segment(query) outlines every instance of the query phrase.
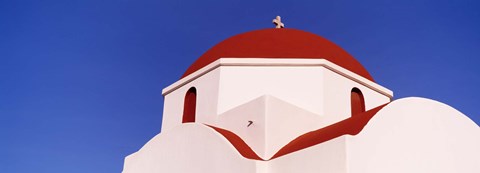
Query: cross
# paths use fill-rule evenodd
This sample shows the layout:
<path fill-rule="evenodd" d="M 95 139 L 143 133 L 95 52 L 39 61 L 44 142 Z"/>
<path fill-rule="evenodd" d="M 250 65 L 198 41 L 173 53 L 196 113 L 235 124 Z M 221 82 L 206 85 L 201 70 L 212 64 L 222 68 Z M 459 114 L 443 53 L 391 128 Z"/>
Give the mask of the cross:
<path fill-rule="evenodd" d="M 276 28 L 284 28 L 284 23 L 281 22 L 281 17 L 280 16 L 276 16 L 275 20 L 274 18 L 272 22 L 276 25 Z"/>

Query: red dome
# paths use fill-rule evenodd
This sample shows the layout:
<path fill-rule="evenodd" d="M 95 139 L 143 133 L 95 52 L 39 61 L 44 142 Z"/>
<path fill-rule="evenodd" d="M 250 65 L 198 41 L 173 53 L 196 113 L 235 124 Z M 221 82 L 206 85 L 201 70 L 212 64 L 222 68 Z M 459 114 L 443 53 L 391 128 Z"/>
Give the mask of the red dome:
<path fill-rule="evenodd" d="M 339 46 L 315 34 L 299 30 L 282 28 L 283 29 L 265 29 L 248 32 L 236 35 L 227 39 L 216 45 L 205 53 L 190 66 L 183 75 L 182 78 L 221 58 L 235 57 L 236 58 L 290 58 L 313 59 L 325 59 L 353 72 L 370 80 L 374 81 L 366 69 L 354 58 Z"/>

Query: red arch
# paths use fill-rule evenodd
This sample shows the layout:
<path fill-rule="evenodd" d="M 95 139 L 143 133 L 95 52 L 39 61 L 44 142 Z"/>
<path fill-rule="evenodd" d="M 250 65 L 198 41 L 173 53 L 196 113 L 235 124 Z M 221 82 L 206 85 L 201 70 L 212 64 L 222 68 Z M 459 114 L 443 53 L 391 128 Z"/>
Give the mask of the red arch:
<path fill-rule="evenodd" d="M 195 122 L 196 106 L 196 100 L 197 94 L 196 89 L 195 87 L 191 87 L 187 92 L 185 96 L 184 103 L 184 109 L 183 114 L 182 123 Z"/>
<path fill-rule="evenodd" d="M 352 116 L 365 112 L 365 104 L 364 97 L 361 91 L 357 88 L 353 88 L 351 91 L 351 114 Z"/>

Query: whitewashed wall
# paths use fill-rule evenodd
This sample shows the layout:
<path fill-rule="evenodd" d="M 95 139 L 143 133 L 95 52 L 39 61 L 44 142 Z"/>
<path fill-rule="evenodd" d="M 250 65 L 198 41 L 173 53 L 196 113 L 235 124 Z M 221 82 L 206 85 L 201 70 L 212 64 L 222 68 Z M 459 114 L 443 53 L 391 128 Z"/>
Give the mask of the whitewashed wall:
<path fill-rule="evenodd" d="M 164 106 L 162 126 L 162 131 L 170 129 L 182 124 L 182 121 L 185 95 L 191 87 L 195 87 L 197 91 L 196 118 L 196 122 L 212 122 L 216 120 L 218 99 L 219 81 L 219 77 L 220 73 L 219 69 L 217 69 L 199 77 L 194 80 L 183 85 L 164 96 Z"/>
<path fill-rule="evenodd" d="M 203 125 L 192 123 L 187 123 L 168 130 L 156 136 L 137 152 L 129 156 L 125 159 L 125 163 L 123 173 L 249 173 L 253 173 L 257 170 L 255 161 L 246 159 L 238 153 L 236 149 L 221 135 L 209 127 Z"/>
<path fill-rule="evenodd" d="M 382 109 L 377 114 L 367 125 L 360 134 L 348 138 L 348 145 L 347 149 L 348 153 L 349 173 L 396 173 L 417 172 L 425 173 L 429 172 L 442 173 L 480 173 L 480 127 L 460 112 L 449 106 L 439 102 L 422 98 L 405 98 L 394 101 Z"/>

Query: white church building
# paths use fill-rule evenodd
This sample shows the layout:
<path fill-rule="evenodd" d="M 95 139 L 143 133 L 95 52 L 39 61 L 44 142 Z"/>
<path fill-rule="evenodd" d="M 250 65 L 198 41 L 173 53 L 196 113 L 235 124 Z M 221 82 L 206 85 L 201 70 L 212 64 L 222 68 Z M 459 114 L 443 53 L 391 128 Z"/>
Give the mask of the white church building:
<path fill-rule="evenodd" d="M 123 173 L 480 173 L 480 129 L 478 125 L 462 113 L 447 105 L 430 99 L 414 97 L 392 100 L 393 92 L 375 82 L 369 73 L 359 62 L 340 47 L 317 35 L 299 30 L 279 27 L 252 31 L 234 36 L 221 42 L 206 52 L 188 68 L 180 80 L 163 89 L 164 103 L 163 119 L 161 132 L 144 145 L 141 149 L 125 158 Z"/>

